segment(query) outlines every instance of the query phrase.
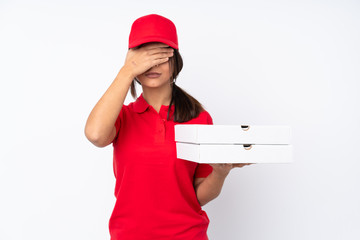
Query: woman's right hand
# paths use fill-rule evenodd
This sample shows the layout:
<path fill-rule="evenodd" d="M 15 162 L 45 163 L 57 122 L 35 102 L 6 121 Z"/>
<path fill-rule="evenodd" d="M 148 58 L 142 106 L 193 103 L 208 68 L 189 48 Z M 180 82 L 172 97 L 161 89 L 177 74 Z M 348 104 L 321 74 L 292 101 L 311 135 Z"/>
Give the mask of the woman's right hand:
<path fill-rule="evenodd" d="M 173 49 L 167 45 L 162 43 L 149 43 L 139 48 L 135 48 L 129 49 L 126 58 L 124 66 L 125 68 L 129 69 L 134 78 L 145 72 L 151 68 L 157 65 L 167 62 L 169 58 L 173 56 Z"/>

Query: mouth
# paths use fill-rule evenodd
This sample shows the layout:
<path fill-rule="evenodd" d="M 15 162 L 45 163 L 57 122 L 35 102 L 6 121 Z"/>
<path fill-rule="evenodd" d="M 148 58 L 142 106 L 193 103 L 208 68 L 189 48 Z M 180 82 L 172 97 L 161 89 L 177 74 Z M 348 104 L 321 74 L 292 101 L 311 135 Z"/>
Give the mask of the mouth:
<path fill-rule="evenodd" d="M 161 73 L 153 72 L 148 72 L 150 73 L 146 73 L 145 76 L 149 78 L 157 78 L 161 76 Z"/>

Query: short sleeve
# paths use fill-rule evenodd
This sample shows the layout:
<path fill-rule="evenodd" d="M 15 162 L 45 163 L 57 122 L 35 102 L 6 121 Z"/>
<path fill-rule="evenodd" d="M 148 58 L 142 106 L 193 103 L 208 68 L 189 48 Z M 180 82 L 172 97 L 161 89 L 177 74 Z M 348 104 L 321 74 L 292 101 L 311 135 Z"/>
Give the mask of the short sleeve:
<path fill-rule="evenodd" d="M 198 164 L 198 165 L 195 171 L 195 178 L 205 178 L 212 172 L 213 168 L 208 164 Z M 213 120 L 211 116 L 208 112 L 205 111 L 204 114 L 206 114 L 206 122 L 205 124 L 213 125 Z"/>
<path fill-rule="evenodd" d="M 211 116 L 208 112 L 206 112 L 207 122 L 208 125 L 213 125 L 213 120 Z"/>
<path fill-rule="evenodd" d="M 195 171 L 195 178 L 205 178 L 211 173 L 213 169 L 212 168 L 209 164 L 198 164 L 198 165 Z"/>
<path fill-rule="evenodd" d="M 120 114 L 119 114 L 114 125 L 115 125 L 116 131 L 117 135 L 118 134 L 120 126 L 121 119 L 120 118 Z"/>
<path fill-rule="evenodd" d="M 124 120 L 124 114 L 125 108 L 128 106 L 124 105 L 123 105 L 119 114 L 114 124 L 114 125 L 116 129 L 116 134 L 114 140 L 113 138 L 113 143 L 115 142 L 118 136 L 121 126 L 121 124 Z"/>

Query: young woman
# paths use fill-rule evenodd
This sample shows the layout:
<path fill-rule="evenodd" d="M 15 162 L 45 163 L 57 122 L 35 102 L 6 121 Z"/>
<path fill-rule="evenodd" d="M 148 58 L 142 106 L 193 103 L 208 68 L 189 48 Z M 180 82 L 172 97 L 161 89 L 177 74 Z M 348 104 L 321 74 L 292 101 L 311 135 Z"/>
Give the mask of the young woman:
<path fill-rule="evenodd" d="M 201 207 L 219 195 L 226 176 L 233 167 L 242 167 L 247 164 L 200 164 L 176 158 L 176 145 L 174 139 L 174 124 L 212 124 L 212 118 L 199 102 L 176 85 L 175 81 L 182 68 L 183 64 L 179 51 L 177 35 L 175 25 L 168 19 L 158 15 L 152 14 L 137 19 L 132 26 L 129 39 L 129 49 L 123 66 L 113 82 L 95 106 L 89 116 L 85 128 L 85 136 L 96 146 L 103 147 L 112 143 L 114 148 L 113 168 L 116 179 L 115 192 L 116 202 L 109 223 L 110 236 L 112 240 L 157 239 L 203 240 L 208 239 L 207 234 L 209 219 Z M 136 100 L 128 105 L 124 105 L 124 100 L 130 88 L 134 98 L 136 98 L 135 83 L 141 84 L 143 92 Z"/>

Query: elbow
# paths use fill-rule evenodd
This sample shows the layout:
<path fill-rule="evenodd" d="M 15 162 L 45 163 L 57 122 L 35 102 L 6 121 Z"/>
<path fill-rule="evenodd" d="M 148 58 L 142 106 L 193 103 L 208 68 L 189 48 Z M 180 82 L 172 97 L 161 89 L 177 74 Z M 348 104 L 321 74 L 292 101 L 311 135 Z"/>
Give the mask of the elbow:
<path fill-rule="evenodd" d="M 201 196 L 197 195 L 197 198 L 199 203 L 201 207 L 205 205 L 216 198 L 220 195 L 220 192 L 213 192 L 210 194 L 205 196 Z"/>
<path fill-rule="evenodd" d="M 99 131 L 94 130 L 87 126 L 86 125 L 84 132 L 86 137 L 90 142 L 96 146 L 101 148 L 106 146 L 110 144 L 110 142 L 104 137 L 102 135 Z"/>
<path fill-rule="evenodd" d="M 199 200 L 199 203 L 201 207 L 205 206 L 205 205 L 216 198 L 218 197 L 216 196 L 212 197 L 211 199 L 203 200 Z"/>
<path fill-rule="evenodd" d="M 205 206 L 208 202 L 205 202 L 199 201 L 199 203 L 201 207 Z"/>

